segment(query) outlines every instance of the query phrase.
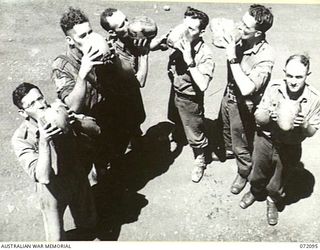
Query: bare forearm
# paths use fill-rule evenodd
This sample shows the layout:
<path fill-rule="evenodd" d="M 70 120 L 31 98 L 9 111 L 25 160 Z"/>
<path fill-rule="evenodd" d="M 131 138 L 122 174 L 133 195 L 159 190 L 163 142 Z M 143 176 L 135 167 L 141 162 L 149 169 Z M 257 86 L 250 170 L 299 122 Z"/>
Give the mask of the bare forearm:
<path fill-rule="evenodd" d="M 148 72 L 148 54 L 144 55 L 139 56 L 138 61 L 138 70 L 136 74 L 136 77 L 140 84 L 140 87 L 144 87 L 145 85 Z"/>
<path fill-rule="evenodd" d="M 97 136 L 101 134 L 101 129 L 97 124 L 94 118 L 87 116 L 86 116 L 79 114 L 75 114 L 76 121 L 73 125 L 75 129 L 84 133 L 91 136 Z"/>
<path fill-rule="evenodd" d="M 40 139 L 39 146 L 39 157 L 37 162 L 36 171 L 36 178 L 40 183 L 45 184 L 49 184 L 50 182 L 50 177 L 52 173 L 53 169 L 51 167 L 51 154 L 49 142 L 44 140 Z"/>
<path fill-rule="evenodd" d="M 75 112 L 81 112 L 82 110 L 82 108 L 85 102 L 86 90 L 86 83 L 84 79 L 79 75 L 77 78 L 75 85 L 73 89 L 70 93 L 65 99 L 65 103 L 67 104 L 69 108 Z"/>
<path fill-rule="evenodd" d="M 246 96 L 254 92 L 256 87 L 255 86 L 254 82 L 252 82 L 250 78 L 243 72 L 240 66 L 241 65 L 237 63 L 235 64 L 230 64 L 230 66 L 233 76 L 238 87 L 240 91 L 243 96 Z"/>
<path fill-rule="evenodd" d="M 201 73 L 197 68 L 198 67 L 191 67 L 190 69 L 189 67 L 189 72 L 190 72 L 192 77 L 194 81 L 197 85 L 201 91 L 205 91 L 208 87 L 209 83 L 209 78 L 208 76 Z"/>
<path fill-rule="evenodd" d="M 316 133 L 317 129 L 312 126 L 308 123 L 303 127 L 303 132 L 306 137 L 311 137 Z"/>

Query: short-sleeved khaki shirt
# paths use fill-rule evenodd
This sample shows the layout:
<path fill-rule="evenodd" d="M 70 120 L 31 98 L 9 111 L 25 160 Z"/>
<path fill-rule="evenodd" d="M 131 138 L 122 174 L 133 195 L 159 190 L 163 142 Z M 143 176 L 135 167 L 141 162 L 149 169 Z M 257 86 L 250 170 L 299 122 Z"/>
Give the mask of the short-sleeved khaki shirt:
<path fill-rule="evenodd" d="M 244 99 L 252 100 L 254 104 L 258 104 L 260 101 L 263 94 L 265 88 L 270 80 L 271 76 L 272 69 L 274 64 L 274 52 L 271 46 L 264 39 L 258 43 L 248 50 L 242 52 L 243 48 L 240 46 L 236 46 L 236 51 L 237 57 L 241 59 L 240 66 L 243 71 L 252 81 L 256 87 L 254 93 Z M 242 97 L 243 98 L 236 84 L 231 71 L 229 63 L 228 64 L 228 77 L 227 92 L 236 96 L 240 101 Z"/>
<path fill-rule="evenodd" d="M 178 50 L 174 50 L 169 58 L 168 69 L 170 75 L 170 72 L 173 76 L 173 86 L 175 91 L 179 93 L 193 96 L 200 93 L 199 89 L 191 76 L 191 74 L 188 70 L 188 67 L 184 61 L 182 53 Z M 194 60 L 196 65 L 195 67 L 204 75 L 208 77 L 209 81 L 211 81 L 213 77 L 214 68 L 215 66 L 213 58 L 213 54 L 210 48 L 206 45 L 202 39 L 195 45 L 193 52 L 194 54 Z"/>
<path fill-rule="evenodd" d="M 277 106 L 280 101 L 284 99 L 289 99 L 286 88 L 286 84 L 284 80 L 275 80 L 270 82 L 257 109 L 255 113 L 257 124 L 261 123 L 261 122 L 267 125 L 261 127 L 265 135 L 273 139 L 282 143 L 289 144 L 297 144 L 302 142 L 306 137 L 303 132 L 301 128 L 297 127 L 292 130 L 288 131 L 282 131 L 276 123 L 272 121 L 269 117 L 269 113 L 272 108 Z M 318 130 L 320 127 L 320 99 L 318 91 L 308 84 L 306 83 L 304 90 L 302 94 L 297 100 L 301 106 L 301 113 L 309 123 L 313 127 Z"/>

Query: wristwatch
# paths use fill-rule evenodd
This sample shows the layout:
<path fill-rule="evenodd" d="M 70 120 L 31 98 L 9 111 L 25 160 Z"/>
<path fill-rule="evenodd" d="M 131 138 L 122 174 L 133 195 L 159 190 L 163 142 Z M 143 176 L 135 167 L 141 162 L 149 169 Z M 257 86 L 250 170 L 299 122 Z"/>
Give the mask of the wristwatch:
<path fill-rule="evenodd" d="M 239 59 L 237 58 L 233 58 L 229 60 L 229 63 L 232 64 L 236 64 L 240 63 Z"/>

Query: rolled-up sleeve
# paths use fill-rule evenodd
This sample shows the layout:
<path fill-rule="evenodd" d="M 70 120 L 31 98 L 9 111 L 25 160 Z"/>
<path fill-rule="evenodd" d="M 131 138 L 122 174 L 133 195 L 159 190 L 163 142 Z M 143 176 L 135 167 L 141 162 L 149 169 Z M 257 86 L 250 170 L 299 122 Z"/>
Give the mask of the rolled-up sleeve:
<path fill-rule="evenodd" d="M 250 73 L 249 77 L 254 84 L 255 84 L 256 90 L 257 91 L 259 90 L 268 83 L 271 77 L 271 74 L 273 66 L 274 63 L 271 61 L 262 61 L 264 62 L 260 62 L 254 66 Z"/>
<path fill-rule="evenodd" d="M 198 69 L 202 74 L 207 76 L 209 77 L 209 81 L 212 80 L 215 66 L 212 53 L 209 47 L 203 46 L 205 47 L 202 47 L 201 53 L 198 54 L 196 58 L 196 65 Z"/>
<path fill-rule="evenodd" d="M 307 118 L 308 121 L 311 126 L 318 130 L 319 130 L 320 126 L 320 101 L 318 100 L 316 101 L 315 101 L 310 113 Z"/>
<path fill-rule="evenodd" d="M 37 151 L 34 147 L 34 146 L 29 143 L 25 140 L 16 136 L 14 136 L 11 141 L 15 154 L 17 157 L 20 164 L 26 172 L 34 182 L 37 182 L 36 175 L 36 168 L 39 156 L 38 152 Z"/>
<path fill-rule="evenodd" d="M 71 73 L 73 69 L 69 69 L 68 64 L 62 61 L 63 60 L 59 58 L 54 61 L 52 68 L 52 72 L 51 79 L 52 81 L 55 85 L 57 94 L 59 99 L 63 100 L 70 94 L 74 87 L 76 82 L 76 80 L 72 73 Z"/>

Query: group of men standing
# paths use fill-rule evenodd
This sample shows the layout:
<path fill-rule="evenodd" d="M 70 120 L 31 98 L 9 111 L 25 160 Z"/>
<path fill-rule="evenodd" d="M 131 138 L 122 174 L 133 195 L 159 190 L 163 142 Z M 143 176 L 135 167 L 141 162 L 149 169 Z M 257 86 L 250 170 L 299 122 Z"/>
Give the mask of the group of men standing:
<path fill-rule="evenodd" d="M 49 107 L 38 87 L 28 83 L 21 83 L 13 93 L 14 104 L 19 108 L 19 113 L 26 119 L 14 134 L 12 141 L 15 152 L 24 168 L 37 184 L 44 221 L 47 240 L 64 240 L 63 217 L 66 206 L 69 205 L 77 227 L 87 229 L 94 228 L 96 215 L 88 181 L 86 177 L 94 165 L 99 180 L 106 165 L 124 154 L 129 144 L 133 147 L 139 143 L 142 133 L 140 126 L 144 121 L 146 116 L 140 91 L 146 82 L 149 64 L 149 51 L 166 48 L 166 36 L 156 38 L 151 41 L 133 39 L 128 36 L 128 18 L 119 10 L 110 8 L 101 13 L 100 25 L 109 33 L 108 41 L 116 51 L 107 63 L 97 60 L 101 55 L 99 51 L 84 50 L 84 44 L 93 32 L 89 20 L 81 10 L 70 7 L 63 15 L 59 22 L 69 46 L 67 53 L 59 56 L 53 61 L 52 80 L 56 87 L 57 95 L 69 113 L 72 132 L 65 134 L 54 124 L 41 122 L 41 115 Z M 231 187 L 232 194 L 239 194 L 250 180 L 251 190 L 241 198 L 240 206 L 245 209 L 256 200 L 267 199 L 267 216 L 269 225 L 276 225 L 278 218 L 277 204 L 283 197 L 284 176 L 289 169 L 294 167 L 299 163 L 301 155 L 301 142 L 315 133 L 320 123 L 320 100 L 316 91 L 305 82 L 309 72 L 309 58 L 303 55 L 293 55 L 286 62 L 284 79 L 269 83 L 274 62 L 274 55 L 271 47 L 266 40 L 266 33 L 273 25 L 273 15 L 269 9 L 261 5 L 251 5 L 243 17 L 239 29 L 242 35 L 239 42 L 232 36 L 225 37 L 225 44 L 228 67 L 227 85 L 221 104 L 219 119 L 225 143 L 220 148 L 226 158 L 235 157 L 238 168 L 238 173 Z M 192 148 L 195 160 L 191 176 L 192 181 L 197 183 L 202 179 L 207 164 L 211 161 L 209 144 L 204 121 L 204 93 L 213 77 L 215 62 L 210 47 L 201 39 L 209 22 L 209 16 L 202 11 L 189 7 L 184 14 L 183 22 L 190 36 L 181 39 L 169 57 L 168 74 L 172 84 L 169 103 L 168 117 L 175 125 L 170 141 L 177 148 L 188 143 Z M 283 98 L 300 102 L 300 111 L 294 121 L 294 128 L 289 131 L 282 131 L 277 124 L 278 116 L 276 107 Z"/>

